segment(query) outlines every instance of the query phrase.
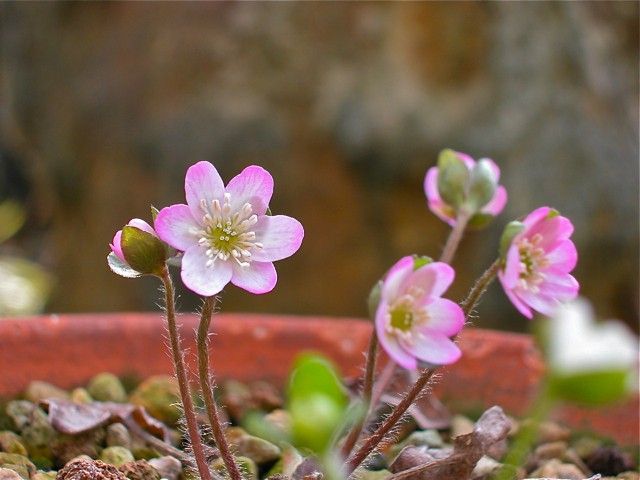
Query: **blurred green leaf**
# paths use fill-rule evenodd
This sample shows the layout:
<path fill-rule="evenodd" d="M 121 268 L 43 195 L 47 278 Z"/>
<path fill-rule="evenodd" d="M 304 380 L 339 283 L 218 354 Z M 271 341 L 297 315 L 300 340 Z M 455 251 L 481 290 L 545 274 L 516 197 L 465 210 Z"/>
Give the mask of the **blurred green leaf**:
<path fill-rule="evenodd" d="M 53 282 L 52 277 L 37 264 L 21 258 L 2 256 L 0 260 L 0 304 L 0 315 L 22 315 L 38 313 L 42 311 L 50 294 Z"/>
<path fill-rule="evenodd" d="M 481 229 L 491 223 L 495 217 L 493 215 L 485 213 L 475 213 L 471 218 L 467 226 L 468 228 L 473 229 Z"/>
<path fill-rule="evenodd" d="M 413 267 L 413 271 L 415 271 L 422 267 L 431 263 L 433 263 L 433 259 L 430 257 L 422 255 L 413 255 L 414 264 Z"/>
<path fill-rule="evenodd" d="M 324 453 L 330 444 L 336 428 L 343 424 L 345 412 L 348 404 L 348 397 L 332 364 L 324 358 L 317 355 L 307 354 L 300 357 L 296 362 L 290 379 L 288 393 L 288 409 L 292 417 L 292 433 L 293 443 L 296 447 L 309 449 L 319 454 Z"/>
<path fill-rule="evenodd" d="M 107 262 L 112 272 L 123 277 L 128 278 L 136 278 L 141 276 L 142 274 L 137 271 L 132 269 L 129 265 L 124 262 L 112 252 L 107 255 Z"/>
<path fill-rule="evenodd" d="M 552 374 L 550 379 L 551 391 L 553 395 L 564 400 L 588 406 L 600 406 L 617 401 L 626 397 L 629 392 L 629 370 L 607 370 L 601 371 L 582 372 L 573 374 Z"/>
<path fill-rule="evenodd" d="M 513 221 L 506 225 L 501 236 L 499 247 L 499 254 L 500 258 L 504 261 L 512 242 L 514 237 L 520 233 L 524 228 L 524 224 L 518 221 Z"/>
<path fill-rule="evenodd" d="M 0 243 L 1 243 L 7 240 L 17 233 L 22 227 L 26 220 L 26 211 L 20 204 L 12 200 L 7 200 L 0 203 Z"/>
<path fill-rule="evenodd" d="M 155 222 L 156 219 L 159 212 L 159 211 L 155 206 L 151 205 L 150 208 L 153 222 Z"/>
<path fill-rule="evenodd" d="M 121 245 L 122 251 L 127 262 L 131 268 L 143 274 L 159 274 L 164 267 L 167 254 L 165 244 L 154 235 L 132 226 L 126 225 L 122 230 Z"/>

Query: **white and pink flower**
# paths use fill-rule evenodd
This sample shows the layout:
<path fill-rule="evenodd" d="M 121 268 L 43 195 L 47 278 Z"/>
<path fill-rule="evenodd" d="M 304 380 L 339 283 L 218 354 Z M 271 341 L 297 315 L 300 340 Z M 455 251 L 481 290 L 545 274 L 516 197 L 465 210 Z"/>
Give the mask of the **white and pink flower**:
<path fill-rule="evenodd" d="M 453 281 L 455 273 L 449 265 L 441 262 L 434 262 L 414 269 L 415 262 L 413 257 L 408 256 L 399 260 L 388 272 L 382 284 L 380 300 L 375 317 L 375 325 L 380 344 L 394 361 L 406 369 L 417 369 L 419 360 L 434 365 L 452 364 L 459 359 L 461 352 L 451 338 L 461 330 L 465 322 L 463 310 L 455 303 L 441 297 Z"/>
<path fill-rule="evenodd" d="M 532 309 L 548 316 L 553 315 L 560 303 L 572 300 L 578 295 L 579 284 L 570 273 L 576 265 L 578 256 L 575 245 L 570 239 L 574 229 L 570 220 L 548 207 L 542 207 L 535 210 L 524 219 L 522 231 L 514 236 L 506 253 L 504 267 L 497 273 L 507 295 L 516 308 L 528 318 L 533 318 Z"/>
<path fill-rule="evenodd" d="M 186 204 L 177 204 L 162 209 L 154 222 L 159 238 L 183 253 L 181 276 L 186 287 L 201 295 L 211 296 L 220 292 L 229 282 L 252 293 L 260 294 L 272 291 L 277 281 L 277 276 L 273 262 L 289 257 L 299 249 L 304 235 L 303 227 L 296 219 L 282 215 L 271 216 L 266 214 L 273 191 L 273 178 L 266 170 L 258 166 L 248 166 L 225 186 L 215 167 L 209 162 L 201 161 L 189 168 L 185 178 Z"/>
<path fill-rule="evenodd" d="M 128 265 L 128 263 L 124 255 L 121 244 L 122 230 L 118 230 L 115 235 L 110 246 L 113 253 L 123 262 Z M 135 218 L 127 223 L 127 226 L 131 226 L 157 237 L 158 236 L 156 232 L 146 221 L 136 218 Z"/>
<path fill-rule="evenodd" d="M 438 189 L 438 179 L 439 171 L 438 167 L 431 167 L 427 172 L 424 181 L 424 190 L 427 197 L 429 209 L 437 216 L 451 226 L 454 226 L 457 222 L 457 217 L 458 213 L 455 207 L 446 203 L 442 198 Z M 504 208 L 507 202 L 507 192 L 503 185 L 497 185 L 492 199 L 487 203 L 476 213 L 493 216 L 497 216 Z M 470 156 L 461 152 L 454 152 L 471 173 L 477 162 Z M 496 163 L 489 159 L 480 159 L 487 163 L 493 173 L 496 185 L 500 178 L 500 170 Z"/>

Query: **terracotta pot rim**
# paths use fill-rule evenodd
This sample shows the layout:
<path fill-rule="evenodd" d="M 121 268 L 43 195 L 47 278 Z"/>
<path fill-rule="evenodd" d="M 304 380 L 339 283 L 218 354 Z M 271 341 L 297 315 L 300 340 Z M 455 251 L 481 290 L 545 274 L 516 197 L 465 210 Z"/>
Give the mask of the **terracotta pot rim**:
<path fill-rule="evenodd" d="M 164 331 L 162 314 L 155 312 L 56 314 L 0 319 L 0 397 L 17 394 L 33 380 L 45 380 L 66 388 L 81 384 L 99 372 L 110 371 L 117 374 L 136 373 L 141 376 L 172 372 L 172 367 L 164 350 Z M 316 350 L 332 358 L 346 377 L 359 375 L 372 326 L 370 321 L 351 317 L 306 316 L 239 313 L 219 313 L 214 318 L 211 351 L 212 362 L 219 378 L 236 378 L 240 380 L 266 379 L 282 383 L 286 377 L 295 356 L 304 350 Z M 464 330 L 459 341 L 464 356 L 456 364 L 443 368 L 442 380 L 434 389 L 435 394 L 448 401 L 468 407 L 497 404 L 514 414 L 522 414 L 535 394 L 544 369 L 540 355 L 529 335 L 471 327 Z M 559 409 L 558 418 L 574 427 L 591 429 L 629 445 L 638 444 L 638 396 L 628 402 L 596 411 L 571 407 Z M 185 346 L 194 353 L 193 333 L 198 321 L 197 315 L 180 315 Z M 187 357 L 194 372 L 194 354 Z M 22 367 L 6 369 L 6 365 L 18 365 Z"/>

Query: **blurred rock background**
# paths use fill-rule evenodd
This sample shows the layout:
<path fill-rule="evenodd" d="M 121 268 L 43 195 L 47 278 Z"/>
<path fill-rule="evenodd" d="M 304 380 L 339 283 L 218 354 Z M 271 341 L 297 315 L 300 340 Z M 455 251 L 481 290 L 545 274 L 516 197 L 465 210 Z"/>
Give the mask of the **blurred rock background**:
<path fill-rule="evenodd" d="M 423 174 L 444 147 L 496 159 L 511 199 L 505 212 L 485 232 L 468 234 L 454 263 L 459 275 L 450 296 L 458 300 L 494 257 L 503 224 L 545 203 L 573 219 L 581 258 L 576 273 L 585 294 L 595 302 L 599 316 L 617 316 L 636 326 L 638 315 L 638 2 L 622 2 L 236 3 L 54 2 L 1 4 L 0 195 L 25 202 L 29 219 L 10 247 L 46 266 L 57 280 L 47 311 L 150 310 L 158 299 L 155 280 L 127 281 L 111 274 L 104 261 L 113 232 L 134 216 L 148 217 L 150 202 L 159 207 L 183 200 L 183 177 L 187 166 L 202 158 L 213 162 L 227 180 L 248 164 L 260 163 L 277 179 L 272 211 L 296 216 L 307 228 L 300 254 L 277 264 L 280 280 L 274 292 L 258 298 L 229 287 L 224 297 L 225 310 L 364 316 L 364 299 L 372 283 L 400 256 L 414 252 L 438 256 L 449 229 L 427 210 L 422 189 Z M 481 324 L 519 331 L 528 327 L 495 284 L 480 308 Z M 182 307 L 194 306 L 197 300 L 183 291 Z"/>

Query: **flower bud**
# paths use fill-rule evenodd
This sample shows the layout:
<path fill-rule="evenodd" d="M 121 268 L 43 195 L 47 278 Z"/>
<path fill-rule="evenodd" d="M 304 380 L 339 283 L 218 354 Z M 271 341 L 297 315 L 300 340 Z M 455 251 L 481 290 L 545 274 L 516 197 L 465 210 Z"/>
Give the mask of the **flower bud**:
<path fill-rule="evenodd" d="M 493 199 L 498 186 L 495 174 L 490 165 L 488 160 L 482 159 L 477 162 L 471 170 L 470 175 L 467 196 L 465 206 L 472 212 L 478 212 Z"/>
<path fill-rule="evenodd" d="M 167 254 L 164 243 L 154 235 L 133 226 L 128 225 L 122 228 L 121 246 L 124 257 L 131 268 L 142 274 L 160 274 L 165 265 Z"/>
<path fill-rule="evenodd" d="M 383 281 L 379 280 L 372 288 L 369 294 L 367 301 L 368 312 L 371 319 L 375 319 L 376 312 L 380 301 L 381 295 L 381 289 Z"/>
<path fill-rule="evenodd" d="M 438 158 L 438 176 L 437 185 L 440 196 L 447 204 L 457 209 L 464 203 L 467 184 L 469 180 L 469 170 L 465 164 L 455 151 L 448 149 L 444 149 L 440 154 Z"/>

